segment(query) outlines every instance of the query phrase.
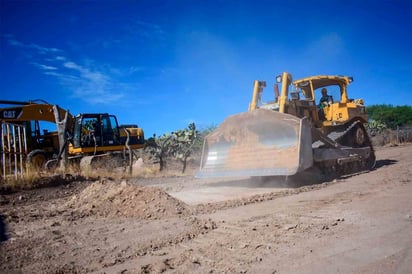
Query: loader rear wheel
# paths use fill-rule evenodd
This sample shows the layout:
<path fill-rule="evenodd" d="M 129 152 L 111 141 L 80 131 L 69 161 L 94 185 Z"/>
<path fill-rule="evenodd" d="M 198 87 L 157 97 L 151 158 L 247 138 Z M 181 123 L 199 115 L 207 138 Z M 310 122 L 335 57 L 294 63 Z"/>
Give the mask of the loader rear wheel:
<path fill-rule="evenodd" d="M 47 160 L 47 155 L 45 151 L 38 149 L 30 152 L 27 156 L 27 165 L 30 171 L 39 171 L 43 169 L 45 164 Z"/>

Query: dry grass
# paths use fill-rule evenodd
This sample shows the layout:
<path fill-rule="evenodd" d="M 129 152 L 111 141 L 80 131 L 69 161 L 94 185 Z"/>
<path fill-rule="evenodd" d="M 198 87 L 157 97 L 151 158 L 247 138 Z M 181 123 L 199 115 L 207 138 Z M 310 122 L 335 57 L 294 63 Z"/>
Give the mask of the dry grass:
<path fill-rule="evenodd" d="M 0 184 L 0 188 L 2 188 L 12 190 L 24 189 L 33 187 L 36 183 L 42 176 L 38 173 L 31 172 L 27 172 L 27 173 L 18 176 L 10 175 L 6 175 L 6 177 L 1 180 Z"/>
<path fill-rule="evenodd" d="M 12 192 L 24 189 L 30 189 L 45 186 L 56 183 L 60 184 L 75 177 L 78 178 L 92 179 L 103 178 L 123 179 L 132 178 L 148 178 L 171 177 L 194 176 L 194 175 L 198 168 L 197 164 L 193 162 L 189 162 L 187 167 L 185 173 L 182 173 L 182 164 L 177 161 L 169 161 L 162 172 L 158 163 L 144 163 L 141 161 L 136 161 L 132 168 L 132 172 L 130 175 L 128 167 L 123 167 L 105 166 L 103 165 L 81 170 L 78 164 L 71 164 L 64 170 L 57 168 L 51 171 L 41 171 L 29 170 L 20 178 L 16 178 L 13 176 L 8 176 L 0 181 L 0 192 Z"/>
<path fill-rule="evenodd" d="M 168 166 L 160 172 L 160 168 L 159 164 L 151 164 L 149 165 L 145 165 L 141 167 L 134 167 L 133 170 L 132 176 L 135 177 L 147 178 L 168 177 L 179 177 L 183 176 L 194 175 L 195 171 L 195 168 L 191 167 L 187 168 L 186 172 L 182 174 L 181 168 L 182 170 L 181 166 Z"/>

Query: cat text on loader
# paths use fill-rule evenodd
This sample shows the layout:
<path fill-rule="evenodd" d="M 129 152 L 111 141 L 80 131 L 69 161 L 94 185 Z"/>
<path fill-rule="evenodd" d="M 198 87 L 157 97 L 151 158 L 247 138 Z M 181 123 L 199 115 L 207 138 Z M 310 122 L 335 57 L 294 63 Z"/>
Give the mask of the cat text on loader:
<path fill-rule="evenodd" d="M 40 122 L 50 122 L 58 125 L 61 121 L 57 121 L 56 114 L 58 113 L 60 117 L 67 117 L 66 125 L 66 132 L 64 140 L 65 145 L 68 149 L 68 158 L 74 162 L 80 162 L 82 166 L 90 165 L 92 161 L 100 159 L 109 160 L 116 153 L 125 152 L 127 146 L 130 150 L 144 148 L 144 134 L 142 129 L 136 126 L 124 127 L 118 125 L 116 116 L 105 113 L 87 113 L 74 116 L 67 111 L 55 105 L 50 104 L 43 101 L 39 102 L 34 101 L 24 102 L 10 101 L 0 100 L 0 104 L 5 105 L 5 107 L 0 108 L 0 123 L 11 123 L 24 125 L 27 137 L 26 140 L 28 153 L 27 158 L 27 163 L 35 169 L 39 169 L 45 166 L 50 167 L 56 164 L 62 153 L 62 148 L 57 131 L 50 132 L 45 129 L 42 133 Z"/>
<path fill-rule="evenodd" d="M 355 173 L 373 168 L 375 161 L 374 151 L 364 126 L 367 121 L 367 116 L 362 99 L 353 100 L 348 98 L 347 86 L 354 80 L 350 77 L 342 76 L 315 76 L 293 81 L 291 75 L 286 72 L 276 78 L 277 83 L 281 84 L 282 88 L 279 95 L 278 84 L 275 84 L 275 100 L 268 103 L 261 103 L 263 89 L 267 84 L 262 81 L 255 81 L 252 99 L 248 112 L 240 113 L 229 117 L 214 131 L 206 137 L 203 149 L 200 169 L 195 177 L 270 176 L 287 176 L 297 174 L 312 167 L 316 167 L 324 173 L 343 174 Z M 335 102 L 331 101 L 323 108 L 318 107 L 314 92 L 325 87 L 334 87 L 339 89 L 340 95 Z"/>

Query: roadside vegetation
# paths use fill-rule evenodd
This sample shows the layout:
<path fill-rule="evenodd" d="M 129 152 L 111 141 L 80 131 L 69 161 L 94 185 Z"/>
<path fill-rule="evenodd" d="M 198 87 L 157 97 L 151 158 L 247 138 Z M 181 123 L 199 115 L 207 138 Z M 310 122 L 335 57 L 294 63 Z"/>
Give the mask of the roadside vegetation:
<path fill-rule="evenodd" d="M 371 121 L 374 121 L 384 125 L 388 128 L 393 130 L 399 127 L 412 126 L 412 106 L 398 106 L 388 105 L 382 104 L 384 105 L 372 105 L 367 107 L 367 112 Z"/>
<path fill-rule="evenodd" d="M 193 163 L 196 162 L 197 164 L 201 156 L 201 152 L 205 136 L 215 129 L 214 125 L 201 130 L 197 130 L 195 123 L 190 123 L 187 128 L 180 129 L 170 133 L 166 133 L 158 137 L 155 135 L 147 140 L 144 150 L 144 157 L 154 163 L 159 163 L 159 171 L 165 170 L 171 162 L 180 164 L 181 173 L 185 173 L 187 167 L 189 162 Z"/>
<path fill-rule="evenodd" d="M 375 105 L 367 106 L 367 112 L 369 116 L 369 122 L 367 125 L 368 131 L 375 146 L 392 145 L 398 145 L 404 143 L 408 143 L 412 142 L 412 106 Z"/>

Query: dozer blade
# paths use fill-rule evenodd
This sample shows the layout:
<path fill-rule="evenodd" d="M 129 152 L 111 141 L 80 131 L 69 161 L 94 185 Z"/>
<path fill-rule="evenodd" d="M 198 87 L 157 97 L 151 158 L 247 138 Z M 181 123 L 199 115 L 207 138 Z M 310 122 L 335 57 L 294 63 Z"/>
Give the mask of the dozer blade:
<path fill-rule="evenodd" d="M 260 176 L 292 175 L 313 166 L 311 126 L 306 118 L 301 119 L 291 115 L 264 109 L 258 109 L 253 111 L 237 114 L 229 117 L 213 132 L 205 138 L 200 169 L 196 176 L 197 178 L 216 177 Z"/>

